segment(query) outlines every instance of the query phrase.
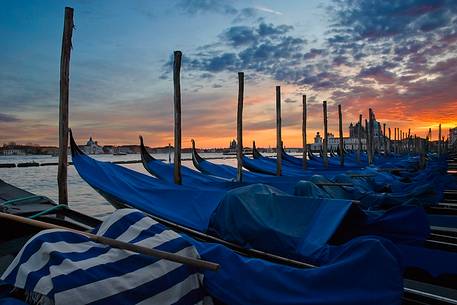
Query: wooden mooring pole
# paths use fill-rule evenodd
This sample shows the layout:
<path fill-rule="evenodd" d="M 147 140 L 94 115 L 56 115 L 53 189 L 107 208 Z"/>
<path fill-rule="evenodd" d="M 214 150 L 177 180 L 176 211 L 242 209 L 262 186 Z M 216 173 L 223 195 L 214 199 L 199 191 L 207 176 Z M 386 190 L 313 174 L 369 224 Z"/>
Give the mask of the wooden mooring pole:
<path fill-rule="evenodd" d="M 174 54 L 173 77 L 174 91 L 174 180 L 175 184 L 182 184 L 181 167 L 181 99 L 180 76 L 180 72 L 182 55 L 182 51 L 175 51 Z"/>
<path fill-rule="evenodd" d="M 58 183 L 58 196 L 59 204 L 63 204 L 68 205 L 67 173 L 68 157 L 68 153 L 69 103 L 69 81 L 70 59 L 72 44 L 72 34 L 74 26 L 73 19 L 73 8 L 67 7 L 65 8 L 64 27 L 62 39 L 62 43 L 60 69 L 60 88 L 59 111 L 59 158 L 57 179 Z"/>
<path fill-rule="evenodd" d="M 358 143 L 357 158 L 357 162 L 360 162 L 362 147 L 362 114 L 359 114 L 359 120 L 358 137 Z"/>
<path fill-rule="evenodd" d="M 340 166 L 344 166 L 344 142 L 343 137 L 342 118 L 342 112 L 341 105 L 338 105 L 339 126 L 339 144 L 340 162 Z"/>
<path fill-rule="evenodd" d="M 303 95 L 303 103 L 302 108 L 303 106 L 303 113 L 302 111 L 303 116 L 302 121 L 302 132 L 303 150 L 303 169 L 307 170 L 307 133 L 306 135 L 307 129 L 307 110 L 306 99 L 306 95 Z"/>
<path fill-rule="evenodd" d="M 323 114 L 324 130 L 323 149 L 323 164 L 325 168 L 328 168 L 328 158 L 327 153 L 328 155 L 328 134 L 327 115 L 327 102 L 325 101 L 323 101 Z"/>
<path fill-rule="evenodd" d="M 242 162 L 243 150 L 242 127 L 243 104 L 244 94 L 244 72 L 238 72 L 238 79 L 239 87 L 238 94 L 237 117 L 237 181 L 242 183 Z"/>
<path fill-rule="evenodd" d="M 386 123 L 383 123 L 383 135 L 382 139 L 383 139 L 384 152 L 384 156 L 387 156 L 387 145 L 386 128 Z"/>
<path fill-rule="evenodd" d="M 391 138 L 391 129 L 389 126 L 388 131 L 388 140 L 389 138 L 388 149 L 390 155 L 391 152 L 391 143 L 392 145 Z"/>
<path fill-rule="evenodd" d="M 438 135 L 438 146 L 437 151 L 439 156 L 441 156 L 441 123 L 439 124 Z"/>
<path fill-rule="evenodd" d="M 370 157 L 369 142 L 370 137 L 369 132 L 368 120 L 366 119 L 365 120 L 366 139 L 366 150 L 368 161 L 368 162 L 370 161 Z"/>
<path fill-rule="evenodd" d="M 407 142 L 407 147 L 409 153 L 411 149 L 411 142 L 410 144 L 411 138 L 411 132 L 410 128 L 408 128 L 408 132 L 407 137 L 408 137 Z"/>
<path fill-rule="evenodd" d="M 382 130 L 381 125 L 378 121 L 378 142 L 376 148 L 377 146 L 377 151 L 380 152 L 382 148 Z"/>
<path fill-rule="evenodd" d="M 370 166 L 373 162 L 373 156 L 374 150 L 373 152 L 374 144 L 373 146 L 374 132 L 374 131 L 373 112 L 374 111 L 370 108 L 371 109 L 368 109 L 369 116 L 368 114 L 369 123 L 370 135 L 369 139 L 370 145 L 369 144 L 370 153 L 368 156 L 368 164 L 370 164 Z"/>
<path fill-rule="evenodd" d="M 396 128 L 394 128 L 393 143 L 393 152 L 395 155 L 396 151 Z"/>
<path fill-rule="evenodd" d="M 276 141 L 276 151 L 277 163 L 276 174 L 277 176 L 281 176 L 282 172 L 282 147 L 281 126 L 281 95 L 280 86 L 276 86 Z"/>
<path fill-rule="evenodd" d="M 171 145 L 169 142 L 168 147 L 168 163 L 171 164 Z"/>

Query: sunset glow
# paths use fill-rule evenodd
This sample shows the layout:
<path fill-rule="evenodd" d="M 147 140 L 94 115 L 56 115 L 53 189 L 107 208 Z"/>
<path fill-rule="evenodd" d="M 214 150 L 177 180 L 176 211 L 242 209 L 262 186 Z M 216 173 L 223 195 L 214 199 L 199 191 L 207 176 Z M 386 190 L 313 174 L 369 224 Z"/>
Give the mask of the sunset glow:
<path fill-rule="evenodd" d="M 308 142 L 312 143 L 315 132 L 323 130 L 322 100 L 329 102 L 329 131 L 337 135 L 337 105 L 342 104 L 345 135 L 351 122 L 356 122 L 360 112 L 366 119 L 369 107 L 374 110 L 378 121 L 392 127 L 424 137 L 430 127 L 435 140 L 440 122 L 446 137 L 449 129 L 457 125 L 457 1 L 447 0 L 374 1 L 362 0 L 340 1 L 177 1 L 135 1 L 11 1 L 4 3 L 0 15 L 0 32 L 3 41 L 0 56 L 0 144 L 12 141 L 24 144 L 57 145 L 60 48 L 64 6 L 75 7 L 75 26 L 70 76 L 70 126 L 78 140 L 84 142 L 91 136 L 102 144 L 138 144 L 138 135 L 143 135 L 148 146 L 163 146 L 173 142 L 173 96 L 170 64 L 173 50 L 183 50 L 182 80 L 183 146 L 190 147 L 190 139 L 195 139 L 198 147 L 226 147 L 236 134 L 237 71 L 245 71 L 244 145 L 249 147 L 254 139 L 260 147 L 275 146 L 275 86 L 280 84 L 282 93 L 283 140 L 286 147 L 300 147 L 302 143 L 301 129 L 302 94 L 308 96 Z"/>

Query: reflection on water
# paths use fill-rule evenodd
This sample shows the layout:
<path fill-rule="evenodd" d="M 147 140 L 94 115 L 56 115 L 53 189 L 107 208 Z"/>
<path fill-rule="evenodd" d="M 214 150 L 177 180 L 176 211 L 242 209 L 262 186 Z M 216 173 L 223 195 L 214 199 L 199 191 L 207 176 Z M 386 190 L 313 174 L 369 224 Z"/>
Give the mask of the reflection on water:
<path fill-rule="evenodd" d="M 42 167 L 10 168 L 0 168 L 0 179 L 16 186 L 37 194 L 46 196 L 57 202 L 58 198 L 57 187 L 57 166 L 44 166 Z M 101 217 L 115 210 L 104 198 L 95 191 L 84 181 L 81 178 L 73 166 L 68 166 L 68 187 L 70 207 L 81 212 L 89 215 Z M 35 161 L 39 163 L 57 162 L 57 157 L 36 155 L 31 156 L 0 156 L 0 163 L 18 163 Z M 98 160 L 107 161 L 135 160 L 139 160 L 141 156 L 132 154 L 123 156 L 101 155 L 91 156 Z M 231 159 L 223 159 L 223 154 L 201 154 L 205 157 L 219 157 L 222 159 L 210 160 L 215 163 L 222 163 L 235 166 L 237 160 Z M 140 163 L 135 164 L 131 164 L 121 165 L 136 171 L 149 175 Z M 160 159 L 168 160 L 168 154 L 158 154 L 153 157 Z M 182 161 L 183 165 L 193 168 L 192 161 Z M 191 154 L 183 154 L 182 159 L 191 158 Z"/>

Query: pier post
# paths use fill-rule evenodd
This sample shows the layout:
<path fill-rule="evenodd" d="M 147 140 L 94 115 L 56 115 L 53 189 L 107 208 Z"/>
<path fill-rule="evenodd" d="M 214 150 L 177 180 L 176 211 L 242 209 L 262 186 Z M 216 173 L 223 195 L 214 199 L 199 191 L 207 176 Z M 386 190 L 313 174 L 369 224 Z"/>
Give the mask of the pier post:
<path fill-rule="evenodd" d="M 357 161 L 360 162 L 361 153 L 362 149 L 362 131 L 361 133 L 362 127 L 362 114 L 359 114 L 359 120 L 358 137 L 358 144 L 357 157 Z"/>
<path fill-rule="evenodd" d="M 441 156 L 441 123 L 439 124 L 438 135 L 438 146 L 437 153 L 438 151 L 438 156 Z"/>
<path fill-rule="evenodd" d="M 378 141 L 376 148 L 377 146 L 377 151 L 380 153 L 382 146 L 382 132 L 381 125 L 378 121 L 378 139 L 377 143 Z"/>
<path fill-rule="evenodd" d="M 391 143 L 392 145 L 391 138 L 391 129 L 389 126 L 388 131 L 388 137 L 389 141 L 388 146 L 388 152 L 390 155 L 391 151 Z"/>
<path fill-rule="evenodd" d="M 302 116 L 303 114 L 302 123 L 302 131 L 303 149 L 303 169 L 306 170 L 307 168 L 307 112 L 306 95 L 304 95 L 302 96 L 303 100 L 303 109 Z"/>
<path fill-rule="evenodd" d="M 373 162 L 373 157 L 374 152 L 373 150 L 374 144 L 373 146 L 374 133 L 374 129 L 373 114 L 373 110 L 370 108 L 368 111 L 369 115 L 368 116 L 369 121 L 370 137 L 370 143 L 369 147 L 370 151 L 368 164 L 370 164 L 370 166 Z"/>
<path fill-rule="evenodd" d="M 238 72 L 238 79 L 239 87 L 238 94 L 237 117 L 237 181 L 242 183 L 242 158 L 243 154 L 242 123 L 243 108 L 244 90 L 244 72 Z"/>
<path fill-rule="evenodd" d="M 325 168 L 328 168 L 328 155 L 327 157 L 328 149 L 328 134 L 327 115 L 327 102 L 325 101 L 323 101 L 323 114 L 324 130 L 323 149 L 323 164 Z"/>
<path fill-rule="evenodd" d="M 397 153 L 400 153 L 400 147 L 401 149 L 400 145 L 401 147 L 400 142 L 400 131 L 398 127 L 397 130 L 397 138 L 396 143 L 397 141 L 397 148 L 396 146 Z"/>
<path fill-rule="evenodd" d="M 281 126 L 281 95 L 280 86 L 276 86 L 276 136 L 277 140 L 276 147 L 277 165 L 276 174 L 277 176 L 281 176 L 282 172 L 282 147 Z"/>
<path fill-rule="evenodd" d="M 408 134 L 407 136 L 408 138 L 407 143 L 408 151 L 409 153 L 411 149 L 410 145 L 411 146 L 410 142 L 411 138 L 411 131 L 409 127 L 408 129 Z"/>
<path fill-rule="evenodd" d="M 168 147 L 168 163 L 171 164 L 171 145 L 169 142 Z"/>
<path fill-rule="evenodd" d="M 396 142 L 395 144 L 396 140 L 396 128 L 394 128 L 393 143 L 393 151 L 394 155 L 396 153 L 395 148 Z"/>
<path fill-rule="evenodd" d="M 174 180 L 175 184 L 182 184 L 181 167 L 181 99 L 180 76 L 180 72 L 182 55 L 182 51 L 175 51 L 174 54 L 173 77 L 174 91 Z"/>
<path fill-rule="evenodd" d="M 339 126 L 339 144 L 340 162 L 340 166 L 344 166 L 344 142 L 343 137 L 342 118 L 342 112 L 341 105 L 338 105 Z"/>
<path fill-rule="evenodd" d="M 69 95 L 69 81 L 70 59 L 72 43 L 72 34 L 74 26 L 73 19 L 73 8 L 65 7 L 64 26 L 62 41 L 60 69 L 60 88 L 59 111 L 59 158 L 57 179 L 58 183 L 58 196 L 59 204 L 63 204 L 68 205 L 67 173 L 68 157 L 68 147 Z"/>
<path fill-rule="evenodd" d="M 369 120 L 365 119 L 366 138 L 366 150 L 368 161 L 369 162 L 370 162 L 370 158 L 369 141 L 370 137 L 369 132 L 370 134 L 369 130 L 368 121 Z"/>
<path fill-rule="evenodd" d="M 387 156 L 387 145 L 386 128 L 386 123 L 383 123 L 383 135 L 382 139 L 383 139 L 384 152 L 384 156 Z"/>

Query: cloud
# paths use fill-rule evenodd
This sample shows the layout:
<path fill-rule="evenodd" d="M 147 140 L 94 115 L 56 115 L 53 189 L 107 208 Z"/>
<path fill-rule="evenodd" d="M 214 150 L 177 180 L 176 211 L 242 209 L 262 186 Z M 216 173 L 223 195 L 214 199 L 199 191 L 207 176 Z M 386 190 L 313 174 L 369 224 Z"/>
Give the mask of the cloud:
<path fill-rule="evenodd" d="M 234 15 L 238 13 L 238 11 L 229 1 L 221 0 L 180 0 L 175 6 L 186 13 L 191 15 L 205 13 L 218 13 L 223 14 Z"/>
<path fill-rule="evenodd" d="M 290 98 L 287 98 L 283 101 L 286 103 L 295 103 L 298 101 Z"/>
<path fill-rule="evenodd" d="M 257 35 L 256 30 L 251 27 L 247 26 L 234 26 L 229 28 L 220 35 L 221 40 L 231 46 L 236 47 L 247 45 L 252 45 L 257 43 L 259 38 L 258 33 Z"/>
<path fill-rule="evenodd" d="M 222 32 L 214 45 L 203 52 L 191 56 L 191 69 L 215 73 L 242 71 L 260 78 L 266 77 L 300 87 L 300 91 L 315 96 L 325 91 L 331 102 L 344 103 L 345 112 L 356 115 L 362 109 L 376 106 L 383 109 L 378 113 L 394 119 L 400 124 L 414 117 L 420 120 L 420 112 L 429 117 L 437 116 L 436 107 L 446 108 L 453 114 L 456 102 L 452 81 L 457 77 L 451 67 L 457 63 L 457 1 L 445 0 L 408 0 L 396 1 L 368 0 L 334 0 L 332 6 L 327 9 L 330 25 L 322 45 L 309 44 L 306 38 L 295 34 L 292 27 L 286 24 L 276 25 L 262 21 L 256 24 L 230 26 Z M 256 122 L 255 127 L 264 127 L 266 123 Z"/>
<path fill-rule="evenodd" d="M 283 13 L 272 9 L 270 8 L 258 6 L 254 7 L 254 8 L 263 12 L 264 12 L 276 15 L 283 15 Z"/>
<path fill-rule="evenodd" d="M 358 75 L 359 77 L 364 78 L 370 78 L 375 80 L 379 83 L 386 84 L 391 84 L 395 82 L 396 78 L 395 79 L 395 74 L 385 69 L 387 68 L 383 66 L 373 66 L 375 67 L 370 67 L 362 68 L 362 69 Z"/>
<path fill-rule="evenodd" d="M 18 122 L 21 120 L 16 117 L 15 116 L 4 113 L 0 113 L 0 123 L 9 123 L 14 122 L 12 123 Z"/>
<path fill-rule="evenodd" d="M 219 36 L 219 41 L 215 45 L 219 46 L 214 48 L 209 47 L 206 50 L 190 56 L 188 63 L 192 69 L 212 73 L 226 71 L 234 72 L 240 70 L 248 70 L 252 73 L 260 73 L 264 75 L 274 75 L 277 80 L 286 77 L 283 73 L 302 60 L 303 56 L 303 50 L 307 43 L 305 39 L 299 37 L 295 37 L 288 34 L 294 27 L 287 25 L 274 25 L 270 23 L 261 22 L 255 25 L 232 26 L 223 31 Z M 222 51 L 218 49 L 220 45 L 224 45 L 230 51 Z M 314 50 L 311 52 L 319 54 L 323 52 L 319 50 Z"/>
<path fill-rule="evenodd" d="M 231 16 L 234 16 L 232 23 L 237 23 L 242 22 L 247 20 L 251 20 L 259 16 L 259 14 L 264 14 L 283 15 L 283 13 L 267 7 L 261 6 L 248 7 L 240 8 L 235 7 L 234 1 L 224 0 L 181 0 L 176 3 L 176 7 L 180 10 L 189 15 L 196 15 L 200 14 L 213 13 Z"/>

